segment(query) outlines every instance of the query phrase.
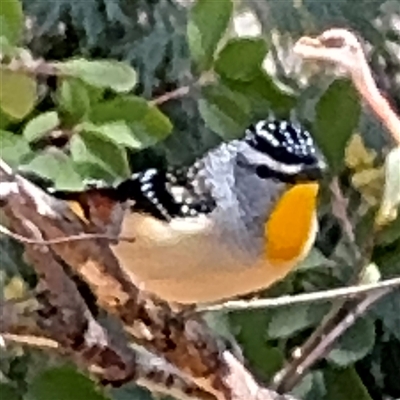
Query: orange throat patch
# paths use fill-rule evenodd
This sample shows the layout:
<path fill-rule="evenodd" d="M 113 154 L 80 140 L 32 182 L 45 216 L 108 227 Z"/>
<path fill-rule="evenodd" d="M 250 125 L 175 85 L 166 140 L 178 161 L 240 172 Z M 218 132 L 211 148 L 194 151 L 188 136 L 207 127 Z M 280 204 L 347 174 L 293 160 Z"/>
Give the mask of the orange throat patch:
<path fill-rule="evenodd" d="M 297 184 L 291 188 L 280 198 L 271 214 L 265 228 L 266 232 L 266 256 L 268 260 L 273 263 L 279 263 L 295 262 L 303 258 L 314 238 L 316 232 L 315 217 L 319 185 L 316 183 Z"/>

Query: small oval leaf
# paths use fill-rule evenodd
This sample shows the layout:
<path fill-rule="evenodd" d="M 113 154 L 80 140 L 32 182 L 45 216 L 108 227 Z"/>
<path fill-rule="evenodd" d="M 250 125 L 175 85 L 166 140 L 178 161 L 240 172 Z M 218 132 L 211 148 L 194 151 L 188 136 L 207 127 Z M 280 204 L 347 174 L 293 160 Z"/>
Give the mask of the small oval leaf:
<path fill-rule="evenodd" d="M 287 338 L 304 329 L 315 325 L 319 322 L 329 309 L 329 304 L 302 304 L 300 305 L 285 307 L 274 311 L 268 326 L 268 335 L 272 338 Z"/>
<path fill-rule="evenodd" d="M 53 111 L 49 111 L 41 114 L 34 118 L 29 121 L 26 125 L 23 131 L 23 135 L 29 142 L 33 142 L 41 138 L 50 132 L 58 126 L 60 121 L 59 120 L 57 112 Z"/>
<path fill-rule="evenodd" d="M 367 388 L 364 384 L 354 367 L 349 367 L 347 368 L 334 369 L 332 368 L 325 368 L 324 373 L 326 389 L 326 394 L 325 400 L 373 400 L 369 394 Z"/>
<path fill-rule="evenodd" d="M 24 18 L 23 14 L 22 5 L 19 0 L 2 0 L 0 8 L 0 36 L 5 37 L 9 43 L 16 44 L 20 39 L 22 34 L 23 28 Z"/>
<path fill-rule="evenodd" d="M 191 55 L 193 60 L 201 71 L 209 69 L 213 61 L 213 57 L 219 42 L 226 30 L 232 15 L 233 8 L 233 4 L 232 0 L 197 0 L 190 13 L 188 24 L 188 39 Z"/>
<path fill-rule="evenodd" d="M 28 143 L 21 135 L 17 135 L 11 132 L 0 130 L 0 155 L 6 163 L 13 167 L 17 167 L 21 162 L 31 154 L 31 150 Z"/>
<path fill-rule="evenodd" d="M 236 139 L 244 134 L 244 130 L 248 125 L 251 119 L 250 106 L 246 97 L 229 89 L 221 84 L 207 86 L 202 89 L 203 97 L 199 102 L 199 111 L 207 126 L 216 133 L 226 140 Z"/>
<path fill-rule="evenodd" d="M 376 303 L 372 309 L 373 314 L 382 321 L 385 328 L 385 332 L 391 333 L 395 337 L 400 341 L 400 289 L 398 289 L 385 296 Z"/>
<path fill-rule="evenodd" d="M 129 166 L 125 150 L 120 146 L 103 135 L 93 132 L 81 132 L 72 136 L 70 143 L 70 150 L 72 158 L 83 178 L 103 179 L 110 178 L 128 178 L 130 171 Z M 94 171 L 96 175 L 91 175 Z"/>
<path fill-rule="evenodd" d="M 373 348 L 375 341 L 375 329 L 374 320 L 370 318 L 364 317 L 356 321 L 354 325 L 349 328 L 339 339 L 332 350 L 326 358 L 341 367 L 350 365 L 366 356 Z"/>
<path fill-rule="evenodd" d="M 240 345 L 243 350 L 245 357 L 258 372 L 261 373 L 263 378 L 270 379 L 281 369 L 284 363 L 284 355 L 282 351 L 269 342 L 266 334 L 267 326 L 269 319 L 269 313 L 264 310 L 256 310 L 258 311 L 231 313 L 229 316 L 230 325 L 233 332 L 237 332 L 235 336 Z"/>
<path fill-rule="evenodd" d="M 163 139 L 171 133 L 173 127 L 168 117 L 164 114 L 155 106 L 148 103 L 145 99 L 134 96 L 121 96 L 114 99 L 100 103 L 92 107 L 92 109 L 88 117 L 91 123 L 98 125 L 111 124 L 117 123 L 127 125 L 131 131 L 131 135 L 136 141 L 140 143 L 140 148 L 144 148 L 152 145 Z M 137 143 L 130 141 L 129 147 L 133 147 L 138 148 Z M 126 141 L 125 145 L 128 145 Z"/>
<path fill-rule="evenodd" d="M 164 139 L 171 133 L 173 126 L 171 122 L 168 117 L 159 110 L 157 106 L 149 105 L 147 110 L 143 118 L 136 122 L 131 125 L 133 131 L 142 143 L 144 147 L 150 146 Z M 142 134 L 141 136 L 140 131 Z"/>
<path fill-rule="evenodd" d="M 93 60 L 93 61 L 80 58 L 56 64 L 61 73 L 78 78 L 93 86 L 104 88 L 110 88 L 117 92 L 127 92 L 133 89 L 137 82 L 137 76 L 135 71 L 129 64 L 113 60 Z"/>
<path fill-rule="evenodd" d="M 247 38 L 237 38 L 229 41 L 221 51 L 215 63 L 215 71 L 219 74 L 229 79 L 243 81 L 249 81 L 255 78 L 260 73 L 262 64 L 267 52 L 267 47 L 266 43 L 263 39 Z"/>
<path fill-rule="evenodd" d="M 18 51 L 16 47 L 11 44 L 8 39 L 4 36 L 0 36 L 0 54 L 4 56 L 12 58 L 17 56 L 18 55 Z M 1 15 L 0 17 L 0 25 L 1 23 Z M 0 29 L 1 31 L 1 26 Z"/>
<path fill-rule="evenodd" d="M 141 119 L 146 113 L 148 106 L 145 99 L 135 96 L 119 96 L 113 99 L 104 101 L 97 104 L 92 107 L 88 116 L 89 121 L 96 124 L 101 124 L 119 120 L 127 122 L 134 122 Z"/>
<path fill-rule="evenodd" d="M 72 159 L 59 149 L 51 148 L 50 150 L 41 152 L 34 157 L 30 162 L 19 167 L 20 170 L 29 172 L 49 180 L 53 182 L 55 188 L 59 190 L 68 190 L 72 191 L 83 190 L 84 188 L 81 177 L 75 169 Z"/>
<path fill-rule="evenodd" d="M 82 81 L 78 79 L 71 78 L 69 79 L 63 79 L 58 89 L 57 95 L 57 99 L 60 106 L 62 110 L 70 116 L 75 122 L 79 120 L 89 113 L 90 109 L 90 98 L 86 86 Z"/>
<path fill-rule="evenodd" d="M 261 70 L 254 78 L 247 82 L 225 78 L 223 79 L 223 83 L 233 91 L 239 93 L 243 96 L 250 102 L 253 113 L 260 118 L 266 118 L 270 110 L 272 110 L 276 113 L 281 113 L 285 115 L 296 105 L 296 99 L 293 95 L 282 90 L 273 79 Z"/>
<path fill-rule="evenodd" d="M 5 113 L 16 119 L 21 119 L 31 112 L 35 104 L 36 98 L 36 81 L 30 77 L 21 73 L 7 70 L 3 68 L 0 68 L 0 106 Z"/>
<path fill-rule="evenodd" d="M 313 132 L 316 140 L 327 159 L 332 169 L 336 171 L 343 168 L 346 145 L 356 127 L 358 126 L 361 108 L 357 92 L 350 81 L 339 79 L 333 82 L 321 97 L 316 107 L 316 118 Z"/>
<path fill-rule="evenodd" d="M 111 140 L 116 144 L 121 145 L 134 149 L 139 149 L 142 147 L 140 141 L 135 138 L 129 126 L 125 122 L 121 121 L 117 121 L 98 125 L 90 123 L 84 123 L 79 126 L 80 130 L 90 132 L 95 132 L 106 137 Z"/>

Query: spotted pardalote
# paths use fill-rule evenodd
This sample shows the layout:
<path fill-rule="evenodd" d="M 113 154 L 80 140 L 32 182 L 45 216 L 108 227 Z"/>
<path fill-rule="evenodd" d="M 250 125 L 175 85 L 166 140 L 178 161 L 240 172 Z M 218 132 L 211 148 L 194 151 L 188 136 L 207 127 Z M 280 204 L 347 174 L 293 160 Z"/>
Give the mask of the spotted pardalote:
<path fill-rule="evenodd" d="M 287 120 L 270 118 L 258 122 L 248 127 L 243 138 L 224 143 L 211 150 L 191 166 L 177 170 L 167 170 L 150 169 L 137 173 L 109 190 L 110 196 L 127 205 L 122 223 L 121 235 L 135 237 L 134 243 L 123 241 L 114 244 L 112 248 L 122 267 L 139 287 L 157 295 L 167 301 L 183 304 L 194 304 L 216 302 L 263 289 L 283 278 L 307 255 L 315 240 L 317 229 L 316 213 L 319 182 L 325 168 L 325 162 L 310 133 L 300 125 Z"/>

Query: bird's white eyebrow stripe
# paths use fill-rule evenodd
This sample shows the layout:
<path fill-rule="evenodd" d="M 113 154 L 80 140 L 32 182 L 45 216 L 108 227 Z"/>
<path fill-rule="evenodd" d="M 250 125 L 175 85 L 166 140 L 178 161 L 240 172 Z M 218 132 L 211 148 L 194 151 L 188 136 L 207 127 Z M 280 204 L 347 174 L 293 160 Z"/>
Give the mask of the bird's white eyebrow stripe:
<path fill-rule="evenodd" d="M 267 154 L 259 152 L 248 147 L 248 151 L 244 151 L 244 155 L 253 163 L 258 163 L 256 164 L 264 165 L 274 171 L 283 173 L 289 175 L 295 175 L 301 172 L 303 167 L 299 164 L 291 165 L 280 162 L 274 159 Z"/>

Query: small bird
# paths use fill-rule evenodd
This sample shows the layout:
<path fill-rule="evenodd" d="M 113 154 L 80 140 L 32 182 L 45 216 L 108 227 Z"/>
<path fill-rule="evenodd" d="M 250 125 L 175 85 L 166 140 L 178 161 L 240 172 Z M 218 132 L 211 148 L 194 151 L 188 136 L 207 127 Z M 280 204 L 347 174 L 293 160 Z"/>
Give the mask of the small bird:
<path fill-rule="evenodd" d="M 165 170 L 150 169 L 135 174 L 114 188 L 119 201 L 131 203 L 123 220 L 121 234 L 135 237 L 135 243 L 120 242 L 113 246 L 113 250 L 122 267 L 139 287 L 167 301 L 182 304 L 196 304 L 213 303 L 264 289 L 285 277 L 308 253 L 314 242 L 318 228 L 316 214 L 319 182 L 326 167 L 323 155 L 317 147 L 310 133 L 297 123 L 271 118 L 254 123 L 246 130 L 244 138 L 221 144 L 207 153 L 190 167 L 177 170 Z"/>

